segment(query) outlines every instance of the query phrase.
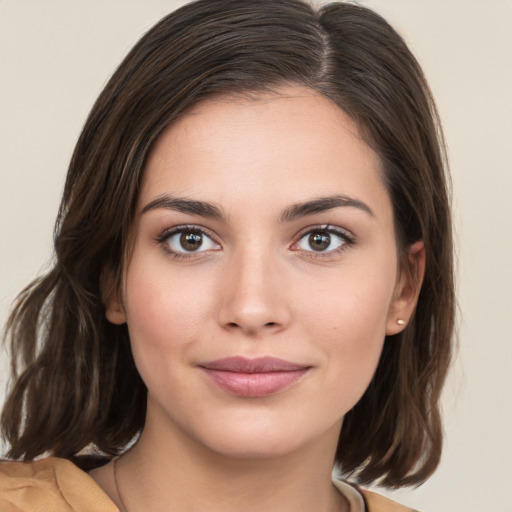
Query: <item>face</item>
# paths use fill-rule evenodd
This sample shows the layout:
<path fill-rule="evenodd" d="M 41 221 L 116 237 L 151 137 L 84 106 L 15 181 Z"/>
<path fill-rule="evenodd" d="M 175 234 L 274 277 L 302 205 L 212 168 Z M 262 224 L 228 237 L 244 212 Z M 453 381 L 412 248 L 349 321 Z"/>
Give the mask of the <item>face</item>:
<path fill-rule="evenodd" d="M 356 126 L 334 103 L 306 89 L 288 87 L 252 98 L 223 97 L 198 104 L 160 136 L 146 164 L 134 228 L 134 247 L 126 266 L 123 290 L 107 302 L 107 317 L 116 324 L 127 321 L 136 365 L 149 391 L 147 420 L 214 452 L 237 457 L 265 457 L 287 453 L 328 438 L 335 443 L 344 416 L 361 397 L 374 374 L 386 334 L 399 332 L 398 317 L 407 319 L 414 305 L 414 294 L 399 271 L 392 208 L 377 155 L 360 137 Z"/>

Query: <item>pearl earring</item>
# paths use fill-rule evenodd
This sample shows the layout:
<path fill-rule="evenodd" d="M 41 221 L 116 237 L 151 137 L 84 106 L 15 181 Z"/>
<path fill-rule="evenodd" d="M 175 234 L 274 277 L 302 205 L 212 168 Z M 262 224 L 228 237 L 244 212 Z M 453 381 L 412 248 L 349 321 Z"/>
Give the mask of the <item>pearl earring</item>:
<path fill-rule="evenodd" d="M 403 326 L 401 325 L 405 325 L 405 321 L 402 319 L 397 319 L 397 324 Z"/>

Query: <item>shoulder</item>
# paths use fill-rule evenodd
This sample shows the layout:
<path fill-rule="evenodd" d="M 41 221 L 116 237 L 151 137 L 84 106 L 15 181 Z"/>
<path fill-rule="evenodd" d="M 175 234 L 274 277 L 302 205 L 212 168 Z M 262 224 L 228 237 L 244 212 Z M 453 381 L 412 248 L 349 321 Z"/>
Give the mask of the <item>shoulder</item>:
<path fill-rule="evenodd" d="M 350 510 L 354 512 L 415 512 L 414 510 L 398 503 L 377 493 L 367 490 L 355 485 L 339 479 L 333 479 L 333 483 L 338 490 L 343 494 L 350 504 Z"/>
<path fill-rule="evenodd" d="M 103 491 L 90 476 L 68 460 L 55 457 L 51 457 L 32 462 L 0 461 L 0 512 L 40 512 L 44 511 L 61 512 L 89 512 L 93 510 L 97 512 L 118 512 L 117 508 Z"/>
<path fill-rule="evenodd" d="M 369 491 L 364 489 L 360 489 L 365 501 L 368 511 L 369 512 L 417 512 L 412 509 L 396 502 L 377 493 Z"/>

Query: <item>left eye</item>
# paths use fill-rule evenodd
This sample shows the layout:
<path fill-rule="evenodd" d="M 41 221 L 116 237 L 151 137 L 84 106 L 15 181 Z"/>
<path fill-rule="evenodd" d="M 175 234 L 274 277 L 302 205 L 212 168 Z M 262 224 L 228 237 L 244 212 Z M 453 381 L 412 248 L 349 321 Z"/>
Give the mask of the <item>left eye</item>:
<path fill-rule="evenodd" d="M 338 233 L 325 229 L 316 229 L 318 230 L 311 231 L 303 235 L 297 243 L 297 248 L 304 251 L 325 252 L 329 252 L 334 251 L 349 242 L 348 237 L 340 233 Z"/>
<path fill-rule="evenodd" d="M 218 248 L 218 245 L 209 237 L 203 232 L 197 229 L 189 229 L 182 229 L 171 234 L 166 238 L 165 242 L 171 251 L 175 253 L 181 253 L 202 252 Z"/>

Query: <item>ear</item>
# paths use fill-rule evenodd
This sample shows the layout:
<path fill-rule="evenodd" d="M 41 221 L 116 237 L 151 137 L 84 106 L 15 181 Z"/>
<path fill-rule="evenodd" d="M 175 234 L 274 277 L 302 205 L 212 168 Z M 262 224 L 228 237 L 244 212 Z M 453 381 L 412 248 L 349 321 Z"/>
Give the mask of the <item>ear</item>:
<path fill-rule="evenodd" d="M 112 323 L 118 325 L 124 324 L 127 319 L 123 303 L 121 298 L 120 287 L 116 285 L 116 284 L 112 269 L 105 269 L 102 273 L 100 281 L 102 300 L 105 306 L 105 317 Z"/>
<path fill-rule="evenodd" d="M 400 271 L 400 275 L 395 290 L 395 295 L 389 309 L 386 327 L 386 335 L 394 335 L 404 330 L 414 312 L 422 284 L 425 271 L 426 257 L 424 245 L 423 241 L 418 241 L 410 246 L 408 251 L 407 262 L 405 262 Z"/>

